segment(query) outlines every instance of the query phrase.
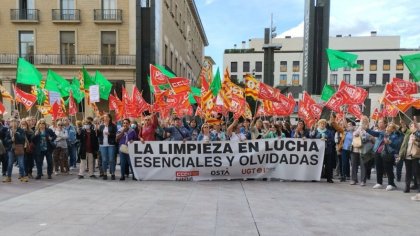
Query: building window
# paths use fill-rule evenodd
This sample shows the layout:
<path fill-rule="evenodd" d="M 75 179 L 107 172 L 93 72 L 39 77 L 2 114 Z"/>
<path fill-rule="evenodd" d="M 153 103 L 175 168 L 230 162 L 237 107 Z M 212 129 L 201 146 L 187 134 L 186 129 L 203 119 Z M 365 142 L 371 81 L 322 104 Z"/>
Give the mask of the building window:
<path fill-rule="evenodd" d="M 255 78 L 258 80 L 262 80 L 262 75 L 260 74 L 256 75 L 255 74 Z"/>
<path fill-rule="evenodd" d="M 287 74 L 280 74 L 280 85 L 283 86 L 287 84 Z"/>
<path fill-rule="evenodd" d="M 172 68 L 173 62 L 173 51 L 171 51 L 170 54 L 170 63 L 169 67 Z"/>
<path fill-rule="evenodd" d="M 396 78 L 403 79 L 404 75 L 403 77 L 403 73 L 396 73 Z"/>
<path fill-rule="evenodd" d="M 300 70 L 300 61 L 293 61 L 293 72 L 299 72 Z"/>
<path fill-rule="evenodd" d="M 165 44 L 164 49 L 164 60 L 165 66 L 168 66 L 168 61 L 167 63 L 168 55 L 168 45 Z"/>
<path fill-rule="evenodd" d="M 389 71 L 390 69 L 390 60 L 383 60 L 383 71 Z"/>
<path fill-rule="evenodd" d="M 404 69 L 404 65 L 402 60 L 400 59 L 398 59 L 396 63 L 396 70 L 403 70 Z"/>
<path fill-rule="evenodd" d="M 25 58 L 28 61 L 32 63 L 34 63 L 34 36 L 33 31 L 20 31 L 19 34 L 19 57 Z"/>
<path fill-rule="evenodd" d="M 343 78 L 345 82 L 350 84 L 351 83 L 351 79 L 350 74 L 344 74 Z"/>
<path fill-rule="evenodd" d="M 230 79 L 233 81 L 239 82 L 238 81 L 237 79 L 238 79 L 237 76 L 238 75 L 230 75 Z"/>
<path fill-rule="evenodd" d="M 62 0 L 60 1 L 61 15 L 61 19 L 66 20 L 74 20 L 76 19 L 75 10 L 75 0 Z"/>
<path fill-rule="evenodd" d="M 337 74 L 330 74 L 330 85 L 337 85 Z"/>
<path fill-rule="evenodd" d="M 356 85 L 363 85 L 364 81 L 363 83 L 363 74 L 356 74 Z"/>
<path fill-rule="evenodd" d="M 231 72 L 238 72 L 237 66 L 237 62 L 231 62 Z"/>
<path fill-rule="evenodd" d="M 351 68 L 349 67 L 344 67 L 344 69 L 342 70 L 346 71 L 350 71 Z"/>
<path fill-rule="evenodd" d="M 178 59 L 176 56 L 175 59 L 174 68 L 171 68 L 172 72 L 173 71 L 176 75 L 178 71 L 177 72 Z"/>
<path fill-rule="evenodd" d="M 280 61 L 280 72 L 287 72 L 287 61 Z"/>
<path fill-rule="evenodd" d="M 377 60 L 370 60 L 370 71 L 377 71 Z"/>
<path fill-rule="evenodd" d="M 294 86 L 298 86 L 299 84 L 299 74 L 293 74 L 292 77 L 292 85 Z"/>
<path fill-rule="evenodd" d="M 75 64 L 75 32 L 73 31 L 64 31 L 60 32 L 60 42 L 61 60 L 61 64 Z"/>
<path fill-rule="evenodd" d="M 248 61 L 244 61 L 243 64 L 243 72 L 250 72 L 250 62 Z"/>
<path fill-rule="evenodd" d="M 357 71 L 363 71 L 364 69 L 364 60 L 357 60 L 357 64 L 359 65 L 359 68 L 357 68 Z"/>
<path fill-rule="evenodd" d="M 258 72 L 262 72 L 262 62 L 260 61 L 256 61 L 255 66 L 255 71 Z"/>
<path fill-rule="evenodd" d="M 412 82 L 413 82 L 413 77 L 412 73 L 409 73 L 409 81 Z"/>
<path fill-rule="evenodd" d="M 115 65 L 116 51 L 116 32 L 114 31 L 105 31 L 101 32 L 101 48 L 102 60 L 102 64 L 107 65 Z"/>
<path fill-rule="evenodd" d="M 369 84 L 372 85 L 376 85 L 376 81 L 377 75 L 375 74 L 369 74 Z"/>
<path fill-rule="evenodd" d="M 102 13 L 102 19 L 107 20 L 114 20 L 118 19 L 117 12 L 115 11 L 116 9 L 116 0 L 102 0 L 102 10 L 101 15 Z"/>
<path fill-rule="evenodd" d="M 390 74 L 383 74 L 383 79 L 382 84 L 384 85 L 389 82 L 390 82 Z"/>

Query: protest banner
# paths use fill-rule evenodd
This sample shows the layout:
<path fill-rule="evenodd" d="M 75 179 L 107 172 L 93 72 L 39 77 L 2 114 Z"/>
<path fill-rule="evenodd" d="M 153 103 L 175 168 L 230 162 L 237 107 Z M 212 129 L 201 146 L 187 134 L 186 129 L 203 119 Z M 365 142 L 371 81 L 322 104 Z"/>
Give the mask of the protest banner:
<path fill-rule="evenodd" d="M 142 143 L 137 141 L 129 144 L 129 153 L 136 178 L 142 180 L 169 180 L 188 181 L 225 179 L 270 178 L 305 181 L 320 180 L 324 155 L 325 141 L 316 139 L 286 139 L 275 139 L 253 140 L 242 142 L 229 142 L 225 141 L 215 142 L 201 142 L 195 141 L 187 142 L 167 141 L 161 142 L 155 141 Z"/>

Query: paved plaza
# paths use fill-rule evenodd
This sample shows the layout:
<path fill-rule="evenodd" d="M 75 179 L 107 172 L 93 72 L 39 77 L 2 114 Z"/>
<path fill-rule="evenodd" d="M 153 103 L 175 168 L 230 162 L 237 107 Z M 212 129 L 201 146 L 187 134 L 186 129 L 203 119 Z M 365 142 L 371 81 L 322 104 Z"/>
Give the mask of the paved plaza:
<path fill-rule="evenodd" d="M 349 182 L 329 184 L 324 182 L 236 181 L 175 182 L 169 181 L 105 181 L 98 179 L 78 179 L 76 174 L 68 176 L 53 176 L 52 180 L 31 181 L 27 183 L 19 183 L 15 176 L 11 184 L 0 183 L 0 235 L 12 236 L 33 235 L 101 235 L 234 235 L 382 235 L 420 235 L 420 203 L 409 200 L 416 193 L 404 194 L 401 190 L 403 183 L 397 183 L 400 187 L 397 191 L 389 192 L 372 189 L 372 179 L 366 187 L 350 186 Z"/>

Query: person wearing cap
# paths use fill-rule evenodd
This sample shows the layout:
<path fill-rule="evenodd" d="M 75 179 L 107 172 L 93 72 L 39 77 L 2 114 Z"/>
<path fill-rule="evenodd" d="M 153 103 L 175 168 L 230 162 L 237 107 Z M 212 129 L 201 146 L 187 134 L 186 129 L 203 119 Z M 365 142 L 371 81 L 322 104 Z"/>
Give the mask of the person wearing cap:
<path fill-rule="evenodd" d="M 173 126 L 168 127 L 164 127 L 165 132 L 169 133 L 172 141 L 184 141 L 191 140 L 191 136 L 189 131 L 182 125 L 182 121 L 178 117 L 174 117 L 173 120 Z"/>

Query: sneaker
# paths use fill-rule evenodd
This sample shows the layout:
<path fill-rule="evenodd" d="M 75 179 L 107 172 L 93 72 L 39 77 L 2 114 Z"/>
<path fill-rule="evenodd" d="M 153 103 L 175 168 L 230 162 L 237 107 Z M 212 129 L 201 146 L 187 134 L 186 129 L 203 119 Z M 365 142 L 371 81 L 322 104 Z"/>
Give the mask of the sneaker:
<path fill-rule="evenodd" d="M 356 185 L 356 181 L 352 181 L 351 180 L 350 185 Z"/>
<path fill-rule="evenodd" d="M 416 201 L 420 201 L 420 194 L 416 194 L 415 196 L 411 197 L 411 200 Z"/>
<path fill-rule="evenodd" d="M 389 185 L 386 187 L 386 191 L 392 191 L 396 189 L 396 187 L 391 185 Z"/>
<path fill-rule="evenodd" d="M 373 189 L 381 189 L 382 187 L 382 185 L 380 184 L 375 184 L 373 187 Z"/>
<path fill-rule="evenodd" d="M 25 183 L 29 181 L 28 177 L 26 176 L 25 176 L 21 178 L 21 182 L 25 182 Z"/>
<path fill-rule="evenodd" d="M 120 180 L 120 181 L 124 181 L 125 179 L 125 177 L 121 177 Z"/>
<path fill-rule="evenodd" d="M 11 177 L 7 177 L 7 176 L 3 178 L 2 182 L 5 183 L 10 183 L 11 181 Z"/>
<path fill-rule="evenodd" d="M 85 176 L 79 175 L 78 174 L 78 179 L 83 179 L 84 177 Z"/>
<path fill-rule="evenodd" d="M 58 173 L 60 172 L 56 171 L 54 173 L 56 176 L 60 174 Z"/>
<path fill-rule="evenodd" d="M 361 182 L 360 186 L 365 186 L 367 184 L 365 182 Z"/>
<path fill-rule="evenodd" d="M 94 175 L 91 175 L 90 178 L 96 179 L 98 178 Z"/>
<path fill-rule="evenodd" d="M 102 176 L 103 180 L 107 180 L 107 175 L 104 175 Z"/>

